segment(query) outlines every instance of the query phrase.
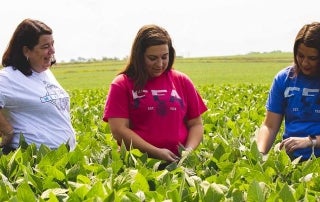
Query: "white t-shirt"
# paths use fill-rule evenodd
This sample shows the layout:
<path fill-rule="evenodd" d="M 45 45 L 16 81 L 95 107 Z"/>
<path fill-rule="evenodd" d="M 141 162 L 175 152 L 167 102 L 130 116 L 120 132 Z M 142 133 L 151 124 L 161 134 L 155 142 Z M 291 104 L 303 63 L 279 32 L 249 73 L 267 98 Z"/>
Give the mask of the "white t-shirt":
<path fill-rule="evenodd" d="M 54 149 L 64 143 L 68 143 L 72 151 L 75 147 L 75 132 L 71 124 L 70 111 L 70 99 L 68 93 L 63 89 L 49 69 L 41 73 L 33 72 L 31 76 L 26 76 L 18 70 L 13 70 L 13 67 L 7 67 L 0 70 L 0 107 L 8 111 L 8 118 L 14 129 L 14 137 L 10 146 L 17 148 L 19 145 L 20 134 L 23 134 L 25 139 L 28 144 L 35 143 L 38 148 L 42 144 Z"/>

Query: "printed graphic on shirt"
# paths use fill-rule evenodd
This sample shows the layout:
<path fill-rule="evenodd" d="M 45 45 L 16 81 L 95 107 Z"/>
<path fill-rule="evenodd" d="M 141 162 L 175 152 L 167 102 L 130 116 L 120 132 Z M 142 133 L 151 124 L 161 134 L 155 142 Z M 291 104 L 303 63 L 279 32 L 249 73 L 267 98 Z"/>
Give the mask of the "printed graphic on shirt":
<path fill-rule="evenodd" d="M 177 109 L 174 104 L 177 103 L 181 108 L 185 108 L 182 100 L 178 93 L 175 89 L 174 89 L 170 91 L 166 90 L 150 90 L 132 91 L 133 100 L 134 106 L 135 109 L 139 108 L 143 99 L 147 100 L 150 96 L 151 97 L 150 102 L 146 101 L 148 111 L 156 111 L 158 115 L 165 116 L 168 112 L 169 110 L 174 111 L 178 110 Z"/>
<path fill-rule="evenodd" d="M 303 88 L 295 87 L 287 87 L 284 93 L 285 98 L 289 99 L 288 100 L 288 109 L 292 112 L 290 113 L 297 114 L 294 116 L 305 117 L 310 117 L 310 118 L 314 115 L 319 116 L 320 114 L 320 96 L 319 94 L 320 90 L 318 89 Z"/>
<path fill-rule="evenodd" d="M 42 103 L 46 103 L 48 102 L 54 105 L 61 111 L 68 109 L 68 95 L 61 89 L 57 86 L 52 84 L 47 84 L 46 87 L 45 86 L 47 92 L 45 96 L 41 97 L 40 98 L 40 99 Z"/>

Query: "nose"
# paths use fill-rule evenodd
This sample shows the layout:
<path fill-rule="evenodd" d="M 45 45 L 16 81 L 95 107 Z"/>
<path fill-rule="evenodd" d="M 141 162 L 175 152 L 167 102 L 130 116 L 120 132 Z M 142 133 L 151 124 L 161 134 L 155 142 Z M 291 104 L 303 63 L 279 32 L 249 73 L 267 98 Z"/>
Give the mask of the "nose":
<path fill-rule="evenodd" d="M 51 54 L 55 54 L 55 49 L 53 45 L 51 45 L 50 48 L 49 53 Z"/>
<path fill-rule="evenodd" d="M 162 67 L 163 65 L 163 61 L 160 57 L 156 62 L 156 64 L 158 67 Z"/>
<path fill-rule="evenodd" d="M 303 66 L 308 66 L 309 62 L 307 58 L 306 57 L 302 59 L 301 64 Z"/>

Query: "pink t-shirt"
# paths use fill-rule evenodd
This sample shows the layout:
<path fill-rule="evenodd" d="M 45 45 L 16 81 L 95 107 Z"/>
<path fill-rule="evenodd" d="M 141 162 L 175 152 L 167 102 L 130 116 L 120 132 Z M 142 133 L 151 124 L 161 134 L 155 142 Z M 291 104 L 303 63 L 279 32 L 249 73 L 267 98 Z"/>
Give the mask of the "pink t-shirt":
<path fill-rule="evenodd" d="M 171 70 L 158 77 L 153 78 L 148 81 L 143 90 L 137 92 L 133 90 L 133 82 L 130 78 L 123 74 L 117 76 L 113 81 L 110 87 L 105 106 L 103 120 L 107 122 L 109 118 L 126 118 L 130 120 L 130 128 L 146 141 L 159 148 L 166 148 L 177 154 L 179 144 L 185 145 L 187 139 L 188 133 L 185 121 L 198 117 L 207 110 L 207 108 L 188 76 L 175 70 Z"/>

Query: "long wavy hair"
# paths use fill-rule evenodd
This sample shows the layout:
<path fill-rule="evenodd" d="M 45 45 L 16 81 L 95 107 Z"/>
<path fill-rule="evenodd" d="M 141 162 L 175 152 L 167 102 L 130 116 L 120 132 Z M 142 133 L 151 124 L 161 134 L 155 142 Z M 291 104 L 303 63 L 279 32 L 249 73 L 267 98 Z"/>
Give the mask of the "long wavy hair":
<path fill-rule="evenodd" d="M 12 66 L 13 69 L 21 71 L 24 75 L 29 76 L 32 74 L 31 66 L 28 60 L 23 53 L 23 47 L 27 46 L 26 47 L 31 50 L 39 43 L 40 36 L 45 35 L 52 35 L 52 29 L 42 22 L 37 20 L 29 19 L 25 19 L 19 24 L 14 32 L 6 50 L 5 51 L 2 58 L 2 66 L 5 67 Z M 51 65 L 55 64 L 56 60 L 51 61 Z"/>
<path fill-rule="evenodd" d="M 294 67 L 295 65 L 294 72 L 294 76 L 297 76 L 301 70 L 297 58 L 297 54 L 299 45 L 303 43 L 306 47 L 313 48 L 317 49 L 319 54 L 320 54 L 320 23 L 318 22 L 312 22 L 314 23 L 304 25 L 300 30 L 297 35 L 295 39 L 294 48 L 293 47 L 294 55 Z M 319 73 L 320 71 L 320 63 L 318 64 L 319 66 Z"/>
<path fill-rule="evenodd" d="M 146 83 L 149 78 L 149 76 L 146 70 L 144 59 L 144 55 L 147 48 L 151 46 L 167 44 L 169 49 L 169 59 L 168 66 L 166 70 L 167 72 L 171 69 L 174 62 L 175 56 L 175 50 L 173 47 L 171 38 L 168 33 L 165 29 L 156 25 L 152 24 L 150 25 L 146 25 L 140 28 L 136 36 L 131 49 L 131 52 L 128 63 L 123 71 L 118 74 L 125 74 L 129 76 L 134 82 L 134 90 L 140 90 L 144 87 Z"/>

